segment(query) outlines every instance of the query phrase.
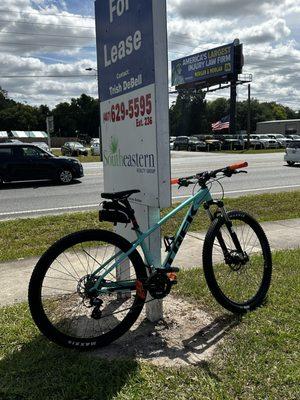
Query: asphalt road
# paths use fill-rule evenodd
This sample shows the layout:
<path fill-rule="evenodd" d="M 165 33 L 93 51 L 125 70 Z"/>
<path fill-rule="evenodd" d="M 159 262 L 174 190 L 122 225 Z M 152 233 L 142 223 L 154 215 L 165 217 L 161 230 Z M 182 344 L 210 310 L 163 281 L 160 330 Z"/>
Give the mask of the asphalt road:
<path fill-rule="evenodd" d="M 28 217 L 50 214 L 97 209 L 101 200 L 100 194 L 103 190 L 103 175 L 101 163 L 85 163 L 84 168 L 85 176 L 78 181 L 68 186 L 61 186 L 46 182 L 7 184 L 0 190 L 0 220 Z M 283 160 L 283 153 L 274 153 L 270 154 L 248 155 L 244 158 L 249 162 L 248 173 L 236 175 L 229 179 L 222 180 L 226 196 L 238 196 L 257 193 L 295 190 L 300 188 L 300 168 L 286 166 Z M 223 167 L 234 162 L 244 160 L 243 155 L 211 153 L 172 152 L 171 166 L 172 170 L 172 177 L 188 176 L 194 173 Z M 173 201 L 179 201 L 190 194 L 193 188 L 176 189 L 177 187 L 173 187 Z M 212 188 L 212 192 L 218 197 L 222 190 L 216 182 Z"/>

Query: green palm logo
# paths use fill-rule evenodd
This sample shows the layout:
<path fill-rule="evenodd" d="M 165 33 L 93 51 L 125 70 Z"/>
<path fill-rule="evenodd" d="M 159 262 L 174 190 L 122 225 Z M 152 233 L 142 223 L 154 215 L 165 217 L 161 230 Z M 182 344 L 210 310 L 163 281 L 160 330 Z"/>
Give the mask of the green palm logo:
<path fill-rule="evenodd" d="M 118 139 L 116 137 L 112 137 L 110 146 L 110 150 L 112 154 L 116 154 L 118 149 Z"/>

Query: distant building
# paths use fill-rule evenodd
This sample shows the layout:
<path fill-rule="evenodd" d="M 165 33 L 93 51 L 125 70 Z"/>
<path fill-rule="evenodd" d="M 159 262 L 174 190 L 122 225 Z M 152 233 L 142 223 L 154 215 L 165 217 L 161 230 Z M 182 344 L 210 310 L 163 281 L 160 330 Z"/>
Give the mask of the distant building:
<path fill-rule="evenodd" d="M 261 134 L 274 133 L 286 135 L 284 134 L 300 134 L 300 119 L 291 119 L 289 120 L 278 120 L 270 121 L 258 122 L 257 125 L 256 129 L 256 133 Z"/>

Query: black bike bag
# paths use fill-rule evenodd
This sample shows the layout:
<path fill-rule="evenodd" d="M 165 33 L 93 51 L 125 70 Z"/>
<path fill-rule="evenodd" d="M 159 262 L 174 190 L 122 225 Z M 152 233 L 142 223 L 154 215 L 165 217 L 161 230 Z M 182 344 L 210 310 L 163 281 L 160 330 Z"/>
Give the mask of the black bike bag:
<path fill-rule="evenodd" d="M 120 209 L 120 205 L 117 204 L 112 202 L 103 202 L 102 205 L 103 209 L 99 211 L 99 221 L 102 221 L 111 222 L 115 224 L 120 223 L 129 224 L 130 220 L 127 214 L 124 210 Z"/>

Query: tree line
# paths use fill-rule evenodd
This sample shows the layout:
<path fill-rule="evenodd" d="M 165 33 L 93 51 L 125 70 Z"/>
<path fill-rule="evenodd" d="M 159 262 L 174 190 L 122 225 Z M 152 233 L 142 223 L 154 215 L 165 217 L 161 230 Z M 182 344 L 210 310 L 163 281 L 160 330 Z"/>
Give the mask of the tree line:
<path fill-rule="evenodd" d="M 0 131 L 25 130 L 23 131 L 36 130 L 46 131 L 46 117 L 50 115 L 54 116 L 55 131 L 53 135 L 63 137 L 73 137 L 81 134 L 96 138 L 99 134 L 99 123 L 100 119 L 98 99 L 93 98 L 85 94 L 68 102 L 59 103 L 51 111 L 47 105 L 33 106 L 15 101 L 9 98 L 7 92 L 0 88 Z M 180 92 L 176 100 L 171 106 L 169 111 L 170 123 L 170 136 L 176 136 L 181 135 L 210 134 L 212 123 L 229 114 L 230 102 L 224 98 L 218 98 L 213 101 L 207 101 L 202 93 L 190 94 Z M 251 99 L 251 132 L 255 131 L 257 122 L 269 120 L 292 119 L 300 118 L 300 113 L 275 102 L 260 102 L 256 99 Z M 248 105 L 247 101 L 237 102 L 237 130 L 247 130 Z"/>
<path fill-rule="evenodd" d="M 230 99 L 218 98 L 213 101 L 209 101 L 205 100 L 203 93 L 189 94 L 183 91 L 179 93 L 176 100 L 169 109 L 170 119 L 170 135 L 174 136 L 183 135 L 191 136 L 197 134 L 211 134 L 211 124 L 218 121 L 223 117 L 229 115 L 230 111 Z M 250 126 L 251 132 L 255 132 L 257 122 L 273 120 L 300 119 L 300 111 L 297 112 L 286 106 L 273 102 L 260 102 L 256 99 L 250 99 L 250 114 L 251 112 Z M 247 130 L 248 106 L 248 100 L 237 102 L 237 120 L 236 127 L 237 131 L 243 130 Z"/>

